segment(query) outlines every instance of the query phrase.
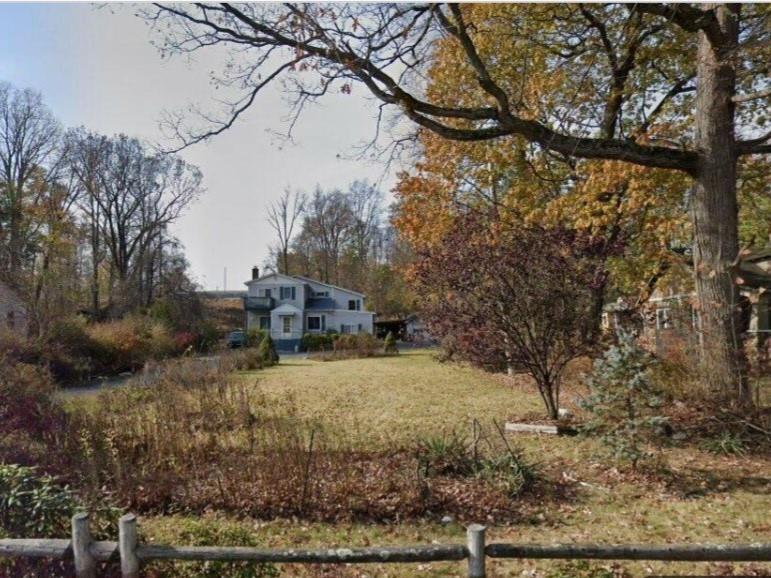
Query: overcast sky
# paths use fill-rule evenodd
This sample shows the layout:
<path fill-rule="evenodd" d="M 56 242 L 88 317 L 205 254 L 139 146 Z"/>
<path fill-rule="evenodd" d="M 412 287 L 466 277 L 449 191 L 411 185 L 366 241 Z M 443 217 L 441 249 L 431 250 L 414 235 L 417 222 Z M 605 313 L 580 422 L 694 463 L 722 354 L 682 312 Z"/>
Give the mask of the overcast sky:
<path fill-rule="evenodd" d="M 272 235 L 265 219 L 265 206 L 286 187 L 310 190 L 318 183 L 323 187 L 344 187 L 355 179 L 379 180 L 385 175 L 382 164 L 350 159 L 359 144 L 373 138 L 375 106 L 358 87 L 352 95 L 333 95 L 305 112 L 294 132 L 294 143 L 286 143 L 272 134 L 283 130 L 288 109 L 277 85 L 259 97 L 255 107 L 232 130 L 183 152 L 182 157 L 201 168 L 207 191 L 181 219 L 174 231 L 184 244 L 196 280 L 207 288 L 222 288 L 224 267 L 228 270 L 228 289 L 241 289 L 250 272 L 250 266 L 264 262 Z M 152 35 L 146 23 L 135 16 L 129 5 L 97 9 L 88 4 L 0 4 L 0 78 L 18 87 L 31 87 L 41 92 L 50 108 L 65 126 L 82 126 L 107 134 L 123 133 L 156 142 L 162 138 L 158 123 L 164 110 L 182 110 L 189 102 L 206 106 L 218 95 L 209 83 L 209 72 L 219 64 L 217 56 L 200 54 L 192 63 L 182 59 L 162 60 L 150 41 Z M 382 181 L 382 189 L 388 192 L 393 184 L 393 172 Z"/>

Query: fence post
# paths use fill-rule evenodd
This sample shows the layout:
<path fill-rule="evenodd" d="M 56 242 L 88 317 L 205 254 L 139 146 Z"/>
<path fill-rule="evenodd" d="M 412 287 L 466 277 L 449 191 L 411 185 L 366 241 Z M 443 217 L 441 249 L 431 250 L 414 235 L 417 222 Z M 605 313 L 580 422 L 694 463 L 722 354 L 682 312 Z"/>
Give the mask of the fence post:
<path fill-rule="evenodd" d="M 140 562 L 137 553 L 137 531 L 136 516 L 132 514 L 126 514 L 119 519 L 119 548 L 121 564 L 121 572 L 122 578 L 139 578 L 139 572 Z"/>
<path fill-rule="evenodd" d="M 467 546 L 469 554 L 468 563 L 468 578 L 485 578 L 485 535 L 486 527 L 479 524 L 471 524 L 467 529 Z"/>
<path fill-rule="evenodd" d="M 92 539 L 89 527 L 89 514 L 84 512 L 73 515 L 71 522 L 71 541 L 74 560 L 75 572 L 76 578 L 95 578 L 96 574 L 96 561 L 90 550 Z"/>

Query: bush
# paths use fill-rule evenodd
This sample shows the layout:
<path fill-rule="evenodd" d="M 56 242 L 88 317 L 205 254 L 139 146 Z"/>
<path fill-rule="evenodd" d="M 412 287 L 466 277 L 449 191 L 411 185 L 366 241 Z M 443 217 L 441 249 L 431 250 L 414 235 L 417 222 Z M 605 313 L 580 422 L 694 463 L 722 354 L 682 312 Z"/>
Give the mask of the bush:
<path fill-rule="evenodd" d="M 306 333 L 302 339 L 302 346 L 304 350 L 309 352 L 326 351 L 333 349 L 334 337 L 330 334 L 316 334 Z"/>
<path fill-rule="evenodd" d="M 49 462 L 58 456 L 49 450 L 57 435 L 65 428 L 66 414 L 53 397 L 55 387 L 51 375 L 44 369 L 6 359 L 0 359 L 0 462 L 10 462 L 31 465 L 43 462 Z"/>
<path fill-rule="evenodd" d="M 360 357 L 373 357 L 378 346 L 378 341 L 373 335 L 362 332 L 357 334 L 343 334 L 338 336 L 334 341 L 334 351 L 354 352 Z"/>
<path fill-rule="evenodd" d="M 746 441 L 742 435 L 729 431 L 723 431 L 714 437 L 706 439 L 702 442 L 702 448 L 715 454 L 728 455 L 746 455 L 748 448 L 747 439 Z"/>
<path fill-rule="evenodd" d="M 643 459 L 650 456 L 643 449 L 645 442 L 653 437 L 666 424 L 666 418 L 659 415 L 662 399 L 660 390 L 651 381 L 649 371 L 654 363 L 652 356 L 637 345 L 630 334 L 620 334 L 618 344 L 608 349 L 602 358 L 596 361 L 587 382 L 591 395 L 581 402 L 581 407 L 590 413 L 590 420 L 581 427 L 585 433 L 598 433 L 614 459 L 631 462 L 633 469 Z"/>
<path fill-rule="evenodd" d="M 262 369 L 265 365 L 262 353 L 256 347 L 249 347 L 245 348 L 240 348 L 227 354 L 227 359 L 231 362 L 234 370 L 241 371 L 245 371 Z"/>
<path fill-rule="evenodd" d="M 394 337 L 393 333 L 389 331 L 384 341 L 384 354 L 389 355 L 398 354 L 399 352 L 395 337 Z"/>
<path fill-rule="evenodd" d="M 246 346 L 258 346 L 265 338 L 269 336 L 268 332 L 266 330 L 254 328 L 250 328 L 246 333 Z"/>
<path fill-rule="evenodd" d="M 70 518 L 77 511 L 77 502 L 74 495 L 68 486 L 63 486 L 54 478 L 48 475 L 42 475 L 33 467 L 27 467 L 14 464 L 0 464 L 0 527 L 11 536 L 23 538 L 36 537 L 60 537 L 69 535 Z"/>
<path fill-rule="evenodd" d="M 53 375 L 59 380 L 66 382 L 77 381 L 90 378 L 93 373 L 103 371 L 102 362 L 108 354 L 102 344 L 93 339 L 87 330 L 87 323 L 84 318 L 75 316 L 59 320 L 52 324 L 44 338 L 41 347 L 41 360 L 48 365 Z"/>
<path fill-rule="evenodd" d="M 266 335 L 257 348 L 257 354 L 261 360 L 264 366 L 271 366 L 279 363 L 279 356 L 276 350 L 275 344 L 270 336 Z"/>
<path fill-rule="evenodd" d="M 446 435 L 426 438 L 418 442 L 417 455 L 419 472 L 425 477 L 447 476 L 465 478 L 474 478 L 483 480 L 509 497 L 515 497 L 531 487 L 537 478 L 535 467 L 524 458 L 523 454 L 506 443 L 505 451 L 499 452 L 490 451 L 487 455 L 482 455 L 471 449 L 457 432 L 453 431 Z"/>

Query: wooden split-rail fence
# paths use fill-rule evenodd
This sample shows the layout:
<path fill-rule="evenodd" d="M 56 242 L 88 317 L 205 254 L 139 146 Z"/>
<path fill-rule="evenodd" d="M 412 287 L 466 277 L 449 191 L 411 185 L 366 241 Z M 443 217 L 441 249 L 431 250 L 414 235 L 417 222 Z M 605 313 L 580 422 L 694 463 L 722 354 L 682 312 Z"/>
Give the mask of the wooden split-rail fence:
<path fill-rule="evenodd" d="M 771 562 L 771 543 L 704 545 L 545 545 L 498 543 L 485 544 L 485 526 L 474 524 L 467 527 L 467 544 L 425 545 L 390 547 L 299 549 L 263 549 L 247 547 L 173 546 L 138 543 L 136 515 L 128 514 L 119 519 L 119 542 L 92 540 L 87 513 L 79 513 L 72 518 L 71 539 L 0 539 L 0 557 L 73 559 L 77 578 L 96 578 L 97 562 L 120 561 L 122 578 L 138 578 L 142 563 L 157 560 L 322 564 L 380 563 L 419 563 L 443 561 L 467 561 L 468 578 L 485 578 L 486 558 L 509 559 L 565 559 L 758 562 Z"/>

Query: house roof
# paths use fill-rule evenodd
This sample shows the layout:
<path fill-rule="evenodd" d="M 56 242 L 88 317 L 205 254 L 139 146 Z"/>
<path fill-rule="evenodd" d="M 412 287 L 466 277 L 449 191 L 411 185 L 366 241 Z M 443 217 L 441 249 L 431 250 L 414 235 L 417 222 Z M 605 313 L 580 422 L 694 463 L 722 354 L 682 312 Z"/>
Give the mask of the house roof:
<path fill-rule="evenodd" d="M 293 276 L 293 278 L 305 281 L 306 282 L 311 282 L 320 285 L 340 290 L 363 297 L 365 297 L 364 294 L 351 289 L 346 288 L 322 282 L 317 280 L 302 276 Z"/>
<path fill-rule="evenodd" d="M 363 294 L 354 290 L 322 282 L 317 280 L 302 276 L 291 276 L 272 272 L 256 279 L 252 279 L 244 283 L 248 285 L 268 279 L 272 277 L 280 277 L 291 280 L 300 281 L 307 283 L 312 283 L 340 290 L 363 297 L 367 297 Z"/>
<path fill-rule="evenodd" d="M 291 280 L 296 280 L 296 278 L 291 276 L 280 274 L 275 272 L 271 272 L 256 279 L 251 279 L 243 283 L 248 286 L 254 283 L 266 280 L 272 277 L 279 277 Z"/>
<path fill-rule="evenodd" d="M 742 261 L 749 262 L 763 261 L 771 259 L 771 246 L 767 247 L 753 251 L 745 256 L 743 257 Z"/>
<path fill-rule="evenodd" d="M 771 288 L 771 274 L 759 266 L 752 262 L 742 261 L 739 266 L 739 276 L 742 281 L 742 285 L 749 287 L 762 288 L 760 287 Z"/>

